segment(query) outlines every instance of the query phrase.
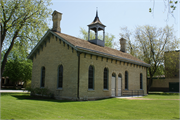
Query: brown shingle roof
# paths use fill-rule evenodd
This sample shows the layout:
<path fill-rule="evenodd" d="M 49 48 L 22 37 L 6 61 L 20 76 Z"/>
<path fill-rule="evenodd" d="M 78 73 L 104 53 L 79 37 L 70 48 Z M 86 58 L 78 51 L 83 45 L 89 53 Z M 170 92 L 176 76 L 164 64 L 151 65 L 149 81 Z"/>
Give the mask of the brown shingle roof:
<path fill-rule="evenodd" d="M 107 47 L 104 47 L 93 44 L 85 40 L 78 38 L 68 35 L 62 33 L 54 32 L 55 33 L 70 43 L 76 47 L 78 46 L 84 48 L 89 49 L 93 51 L 97 51 L 103 53 L 112 55 L 128 59 L 136 61 L 141 63 L 145 63 L 146 65 L 146 63 L 137 58 L 136 58 L 131 55 L 127 53 L 122 52 L 118 50 Z"/>

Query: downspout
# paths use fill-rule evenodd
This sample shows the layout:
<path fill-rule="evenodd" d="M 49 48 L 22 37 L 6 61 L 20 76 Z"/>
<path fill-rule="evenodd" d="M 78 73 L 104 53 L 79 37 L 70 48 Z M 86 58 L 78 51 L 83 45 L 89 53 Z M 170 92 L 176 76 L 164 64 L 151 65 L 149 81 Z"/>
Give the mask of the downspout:
<path fill-rule="evenodd" d="M 146 91 L 147 89 L 146 94 L 148 94 L 148 81 L 147 70 L 148 68 L 146 66 Z"/>
<path fill-rule="evenodd" d="M 77 51 L 78 61 L 78 75 L 77 88 L 77 97 L 79 101 L 79 83 L 80 79 L 79 81 L 80 77 L 80 54 L 82 53 L 78 52 Z"/>
<path fill-rule="evenodd" d="M 2 24 L 0 22 L 0 47 L 1 45 L 1 36 L 2 28 Z M 2 80 L 1 77 L 2 79 L 1 73 L 0 71 L 0 90 L 2 87 Z M 2 46 L 0 51 L 2 52 Z M 0 61 L 1 59 L 1 53 L 0 55 Z"/>

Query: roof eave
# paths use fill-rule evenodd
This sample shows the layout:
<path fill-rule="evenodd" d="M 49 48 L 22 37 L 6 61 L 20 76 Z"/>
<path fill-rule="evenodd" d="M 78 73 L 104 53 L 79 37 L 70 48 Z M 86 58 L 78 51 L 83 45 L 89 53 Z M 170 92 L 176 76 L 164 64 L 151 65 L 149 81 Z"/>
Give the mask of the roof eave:
<path fill-rule="evenodd" d="M 30 59 L 32 59 L 32 57 L 34 53 L 35 51 L 36 53 L 36 51 L 43 42 L 44 40 L 49 34 L 50 32 L 52 34 L 63 41 L 74 49 L 77 50 L 77 48 L 72 44 L 68 42 L 63 38 L 58 35 L 54 32 L 49 29 L 41 39 L 33 49 L 30 54 L 29 54 L 27 58 Z"/>
<path fill-rule="evenodd" d="M 106 26 L 100 23 L 93 23 L 92 25 L 92 23 L 86 26 L 90 26 L 98 24 L 103 26 L 106 27 Z"/>
<path fill-rule="evenodd" d="M 37 44 L 32 50 L 28 56 L 27 58 L 30 59 L 32 59 L 32 56 L 37 49 L 48 35 L 50 32 L 50 28 L 41 39 Z"/>

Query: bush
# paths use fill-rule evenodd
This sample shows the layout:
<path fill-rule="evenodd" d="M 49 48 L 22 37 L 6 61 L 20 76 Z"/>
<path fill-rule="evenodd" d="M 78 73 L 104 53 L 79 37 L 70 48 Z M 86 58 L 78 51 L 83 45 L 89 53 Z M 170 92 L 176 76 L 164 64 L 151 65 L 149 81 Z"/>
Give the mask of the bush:
<path fill-rule="evenodd" d="M 30 91 L 32 96 L 37 96 L 48 97 L 53 98 L 54 97 L 50 90 L 47 88 L 36 88 L 26 87 L 26 89 L 29 93 Z"/>

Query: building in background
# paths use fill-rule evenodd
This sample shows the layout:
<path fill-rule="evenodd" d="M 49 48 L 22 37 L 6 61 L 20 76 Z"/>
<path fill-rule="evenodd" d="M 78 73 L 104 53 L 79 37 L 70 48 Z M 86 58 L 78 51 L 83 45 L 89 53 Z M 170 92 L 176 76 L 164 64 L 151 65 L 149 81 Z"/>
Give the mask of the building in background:
<path fill-rule="evenodd" d="M 179 59 L 180 54 L 180 50 L 175 50 L 177 51 L 171 51 L 165 52 L 164 56 L 165 60 L 164 64 L 165 66 L 165 75 L 157 76 L 153 78 L 153 81 L 150 91 L 155 91 L 172 92 L 179 92 L 179 73 L 180 57 Z"/>

